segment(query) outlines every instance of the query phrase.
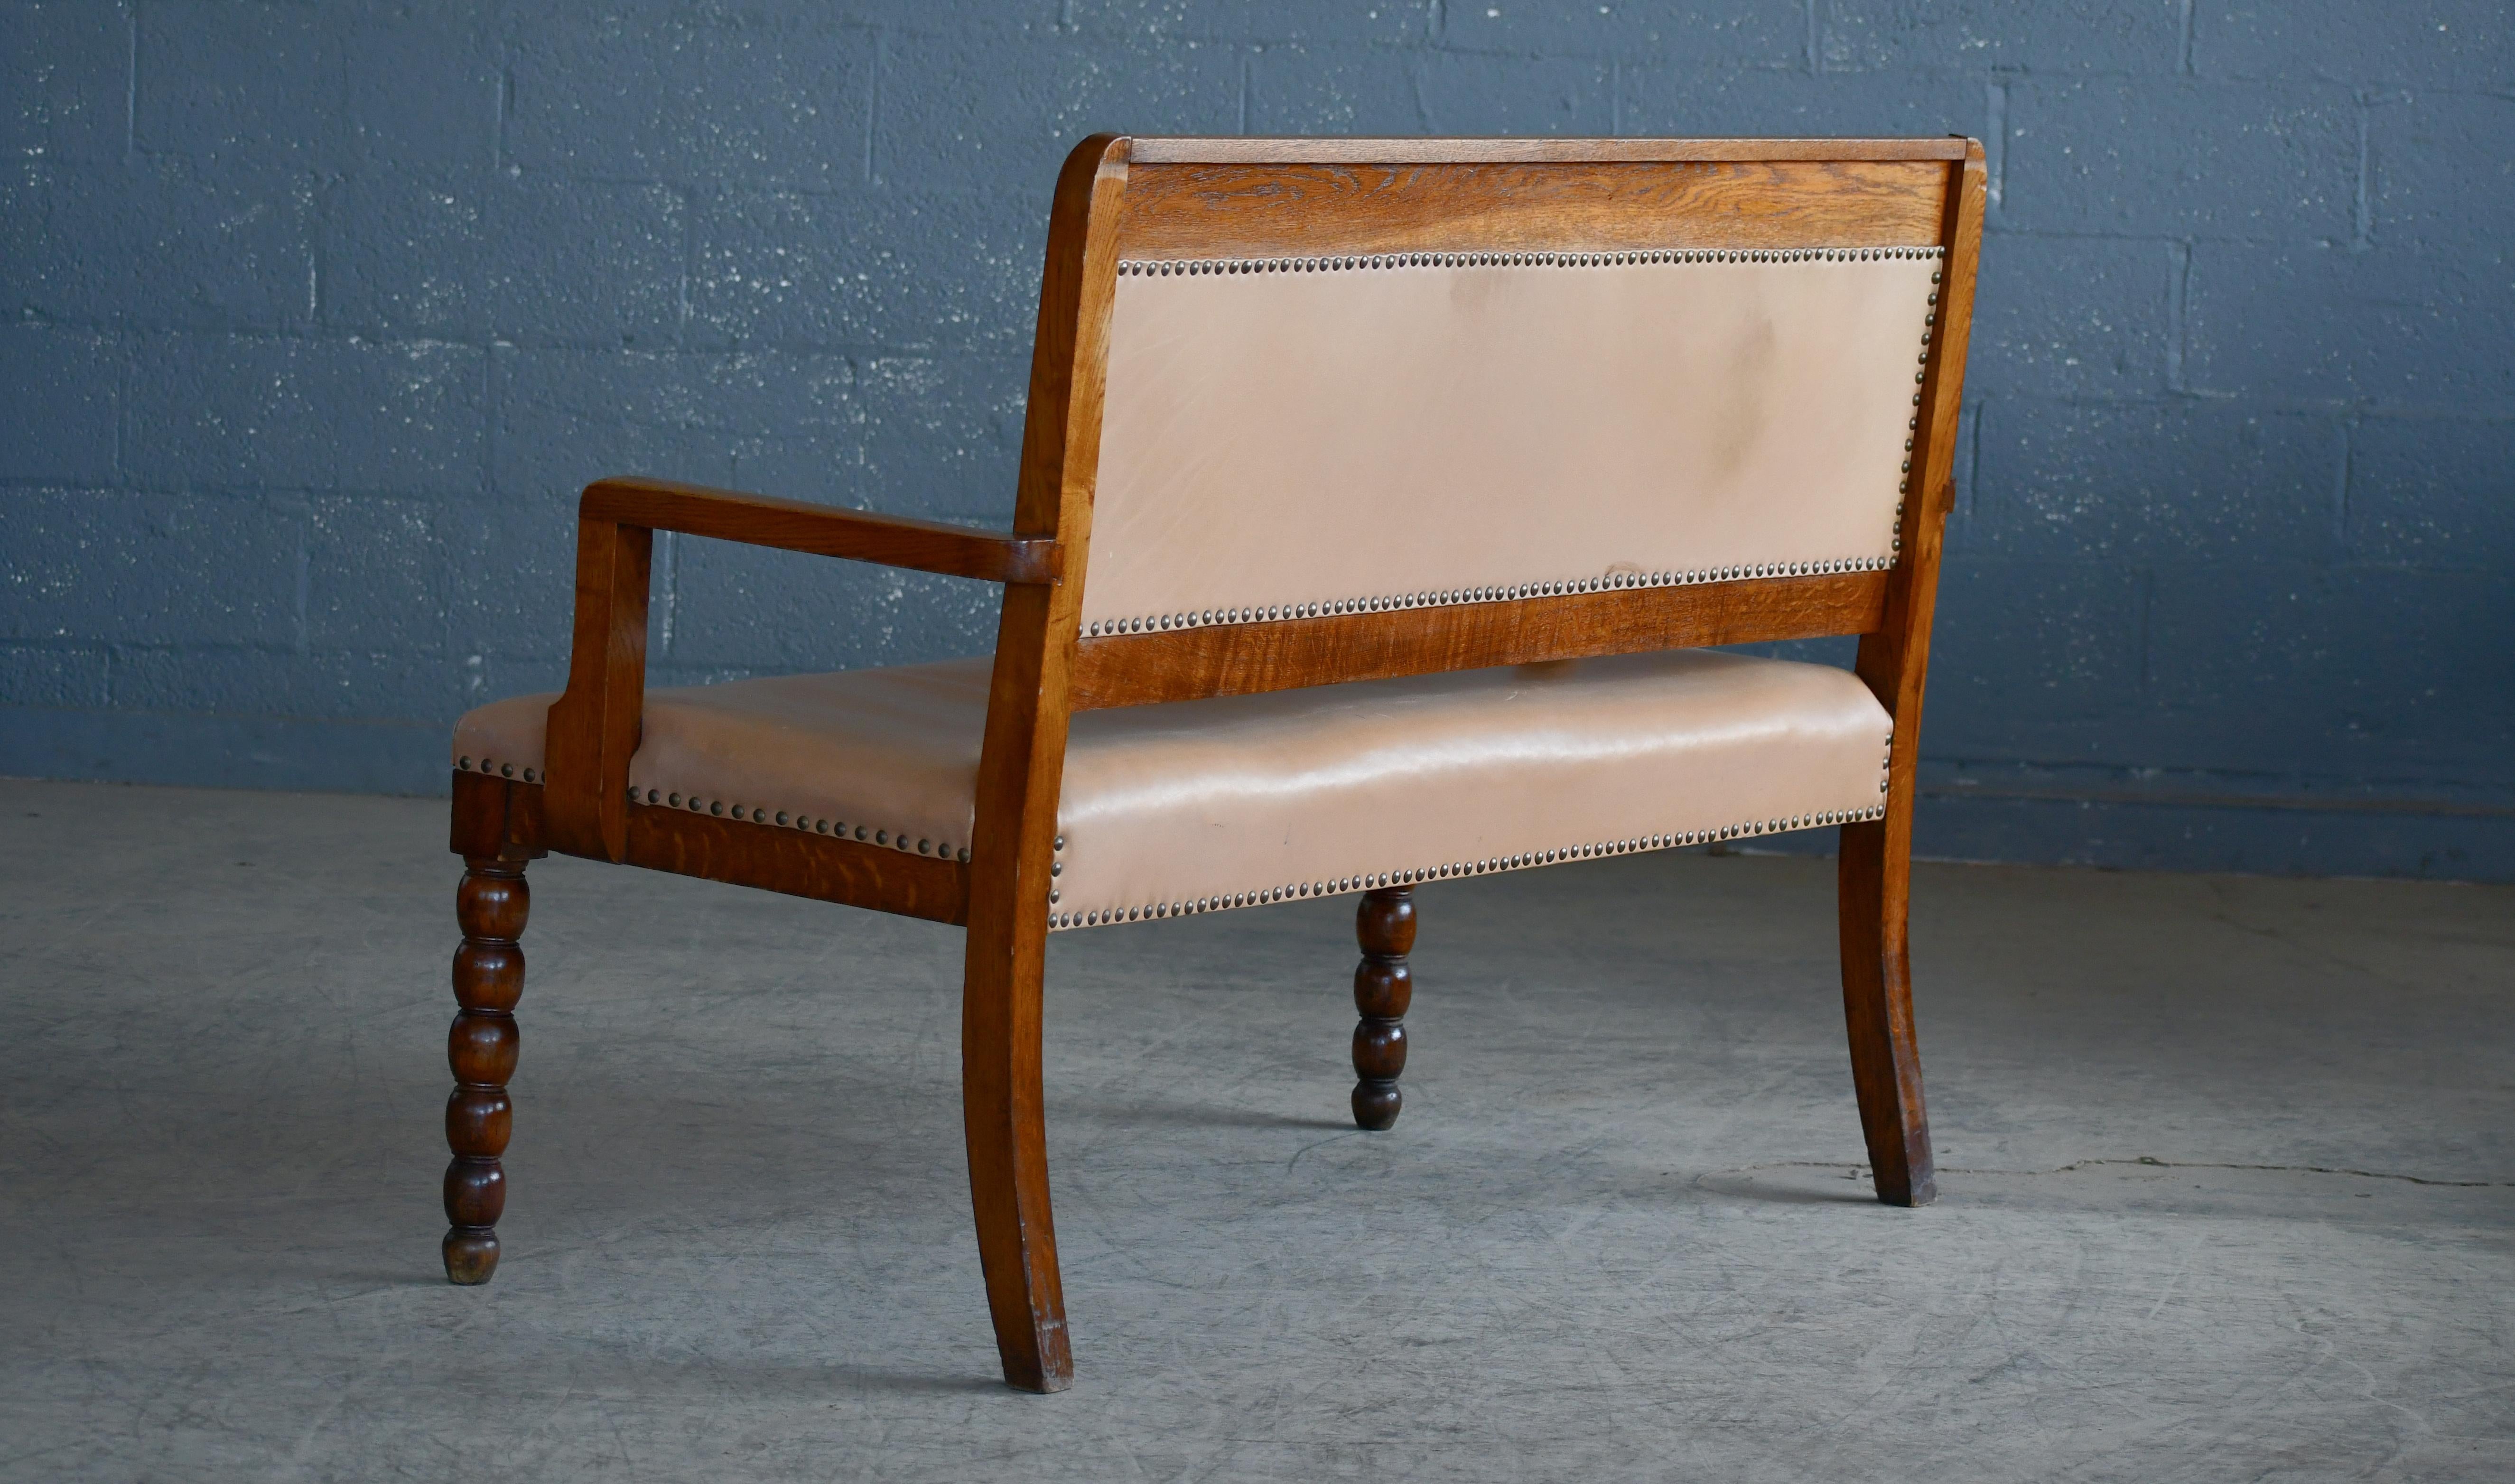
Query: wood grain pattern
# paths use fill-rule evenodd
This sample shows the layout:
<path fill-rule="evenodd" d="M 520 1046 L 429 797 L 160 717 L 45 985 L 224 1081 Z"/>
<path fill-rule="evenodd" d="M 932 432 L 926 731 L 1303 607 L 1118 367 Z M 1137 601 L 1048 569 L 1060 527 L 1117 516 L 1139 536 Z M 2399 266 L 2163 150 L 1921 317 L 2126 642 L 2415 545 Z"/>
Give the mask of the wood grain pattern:
<path fill-rule="evenodd" d="M 582 493 L 580 517 L 820 556 L 1004 583 L 1051 583 L 1062 573 L 1062 554 L 1054 540 L 983 531 L 936 521 L 871 513 L 651 479 L 617 477 L 595 482 Z"/>
<path fill-rule="evenodd" d="M 1188 629 L 1082 639 L 1073 665 L 1072 705 L 1081 710 L 1251 693 L 1354 680 L 1673 648 L 1868 633 L 1882 621 L 1888 573 L 1872 571 L 1645 588 Z"/>
<path fill-rule="evenodd" d="M 956 925 L 967 922 L 969 867 L 959 862 L 777 826 L 639 804 L 627 806 L 627 845 L 617 863 Z M 501 837 L 514 849 L 536 855 L 551 847 L 571 855 L 579 852 L 548 844 L 548 787 L 460 772 L 452 775 L 457 794 L 497 791 Z"/>
<path fill-rule="evenodd" d="M 1945 519 L 1953 501 L 1954 456 L 1979 252 L 1985 180 L 1979 145 L 1954 167 L 1941 234 L 1949 250 L 1939 288 L 1931 353 L 1917 404 L 1917 491 L 1903 526 L 1901 559 L 1890 573 L 1884 621 L 1862 640 L 1854 667 L 1894 720 L 1883 819 L 1842 827 L 1838 868 L 1838 910 L 1846 1020 L 1853 1072 L 1876 1193 L 1886 1203 L 1913 1207 L 1936 1198 L 1934 1168 L 1911 998 L 1908 934 L 1912 819 L 1919 726 Z"/>
<path fill-rule="evenodd" d="M 1134 166 L 1190 163 L 1312 163 L 1335 164 L 1679 162 L 1739 161 L 1913 161 L 1963 159 L 1968 142 L 1960 137 L 1906 139 L 1827 139 L 1449 138 L 1433 137 L 1330 138 L 1242 137 L 1136 137 L 1130 142 Z"/>
<path fill-rule="evenodd" d="M 626 864 L 956 925 L 968 922 L 968 867 L 957 862 L 776 826 L 725 819 L 673 808 L 638 804 L 629 808 Z"/>
<path fill-rule="evenodd" d="M 651 531 L 599 518 L 580 518 L 572 651 L 567 686 L 546 716 L 545 771 L 549 784 L 544 825 L 546 847 L 597 859 L 621 861 L 627 845 L 626 779 L 641 729 L 652 541 Z"/>
<path fill-rule="evenodd" d="M 963 1009 L 965 1131 L 979 1249 L 1004 1378 L 1018 1389 L 1047 1392 L 1071 1385 L 1072 1367 L 1048 1180 L 1042 1073 L 1042 999 L 1050 893 L 1068 719 L 1068 670 L 1079 626 L 1083 564 L 1077 559 L 1056 587 L 1008 587 L 1001 617 L 977 787 Z M 1116 217 L 1129 179 L 1125 144 L 1113 136 L 1096 136 L 1076 146 L 1062 168 L 1051 209 L 1016 497 L 1015 531 L 1064 542 L 1079 556 L 1086 552 L 1098 454 L 1107 332 L 1116 284 Z"/>
<path fill-rule="evenodd" d="M 1309 163 L 1144 166 L 1131 172 L 1121 249 L 1126 258 L 1266 257 L 1434 250 L 1614 251 L 1629 249 L 1925 246 L 1938 241 L 1949 172 L 1944 164 L 1904 159 L 1826 162 L 1756 160 L 1684 163 L 1349 165 Z"/>

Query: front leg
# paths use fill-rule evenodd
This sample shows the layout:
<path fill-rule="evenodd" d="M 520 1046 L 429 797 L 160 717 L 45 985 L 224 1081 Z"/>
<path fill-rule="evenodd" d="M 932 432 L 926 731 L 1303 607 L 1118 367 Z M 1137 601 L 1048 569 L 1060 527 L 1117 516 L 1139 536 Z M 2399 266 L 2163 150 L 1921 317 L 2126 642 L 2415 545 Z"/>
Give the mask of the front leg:
<path fill-rule="evenodd" d="M 505 1203 L 506 1188 L 501 1157 L 509 1141 L 513 1107 L 506 1088 L 516 1063 L 520 1037 L 513 1013 L 523 986 L 524 961 L 519 941 L 530 906 L 522 860 L 503 851 L 493 855 L 468 855 L 456 905 L 464 938 L 453 961 L 452 984 L 460 1009 L 449 1031 L 448 1060 L 457 1083 L 445 1106 L 446 1138 L 454 1156 L 444 1175 L 443 1204 L 450 1225 L 441 1245 L 447 1278 L 458 1285 L 488 1283 L 498 1264 L 500 1246 L 495 1227 Z"/>

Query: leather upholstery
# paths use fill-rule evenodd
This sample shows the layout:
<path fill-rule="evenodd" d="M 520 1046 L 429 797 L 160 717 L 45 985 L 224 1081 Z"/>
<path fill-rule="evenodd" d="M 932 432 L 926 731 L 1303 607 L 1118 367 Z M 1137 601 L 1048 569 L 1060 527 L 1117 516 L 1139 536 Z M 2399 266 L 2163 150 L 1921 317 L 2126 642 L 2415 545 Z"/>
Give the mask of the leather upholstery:
<path fill-rule="evenodd" d="M 1130 264 L 1117 282 L 1083 617 L 1086 627 L 1377 598 L 1645 574 L 1852 561 L 1884 566 L 1893 552 L 1915 393 L 1939 258 L 1915 249 L 1766 261 L 1649 261 L 1601 266 L 1427 266 L 1186 272 L 1178 265 Z"/>
<path fill-rule="evenodd" d="M 1449 674 L 1078 714 L 1073 718 L 1058 816 L 1064 843 L 1051 920 L 1060 926 L 1202 910 L 1875 815 L 1881 800 L 1890 721 L 1860 680 L 1839 669 L 1706 651 L 1679 651 Z M 743 817 L 932 854 L 961 855 L 969 846 L 989 670 L 983 659 L 650 691 L 630 777 L 641 803 Z M 458 765 L 539 779 L 547 694 L 498 702 L 464 717 L 453 743 Z"/>

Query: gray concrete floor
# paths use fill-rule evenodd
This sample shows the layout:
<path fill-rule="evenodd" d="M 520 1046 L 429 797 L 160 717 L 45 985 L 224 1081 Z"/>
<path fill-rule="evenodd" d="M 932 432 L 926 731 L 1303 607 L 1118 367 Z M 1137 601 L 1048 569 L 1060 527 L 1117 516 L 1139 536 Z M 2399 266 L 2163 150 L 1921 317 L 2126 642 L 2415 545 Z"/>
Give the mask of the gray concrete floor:
<path fill-rule="evenodd" d="M 1407 1111 L 1390 1135 L 1346 1125 L 1350 904 L 1321 902 L 1058 937 L 1048 997 L 1050 1144 L 1079 1381 L 1051 1399 L 999 1386 L 968 1217 L 956 1092 L 958 932 L 753 892 L 557 859 L 538 866 L 504 1268 L 485 1291 L 446 1287 L 435 1255 L 452 866 L 437 803 L 0 782 L 0 968 L 13 1050 L 0 1119 L 0 1479 L 937 1479 L 2500 1480 L 2515 1476 L 2515 890 L 1926 866 L 1915 886 L 1918 1011 L 1945 1193 L 1933 1209 L 1895 1212 L 1866 1199 L 1835 983 L 1830 865 L 1789 857 L 1635 857 L 1424 889 Z"/>

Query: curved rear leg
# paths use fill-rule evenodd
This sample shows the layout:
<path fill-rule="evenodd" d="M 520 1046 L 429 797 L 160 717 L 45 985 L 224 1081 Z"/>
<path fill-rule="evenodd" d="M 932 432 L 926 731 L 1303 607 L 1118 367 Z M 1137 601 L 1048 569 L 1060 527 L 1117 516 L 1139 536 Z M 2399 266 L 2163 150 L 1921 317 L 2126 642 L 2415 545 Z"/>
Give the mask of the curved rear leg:
<path fill-rule="evenodd" d="M 1909 833 L 1881 819 L 1841 826 L 1838 879 L 1842 976 L 1850 1053 L 1862 1122 L 1878 1199 L 1893 1206 L 1920 1206 L 1935 1200 L 1935 1175 L 1911 1002 L 1907 935 L 1909 888 Z"/>
<path fill-rule="evenodd" d="M 963 1032 L 965 1123 L 975 1222 L 988 1298 L 1006 1381 L 1018 1389 L 1051 1393 L 1071 1385 L 1072 1366 L 1055 1247 L 1045 1150 L 1042 1062 L 1042 982 L 1046 910 L 1034 925 L 1015 908 L 1012 923 L 987 924 L 973 904 L 966 968 Z"/>

